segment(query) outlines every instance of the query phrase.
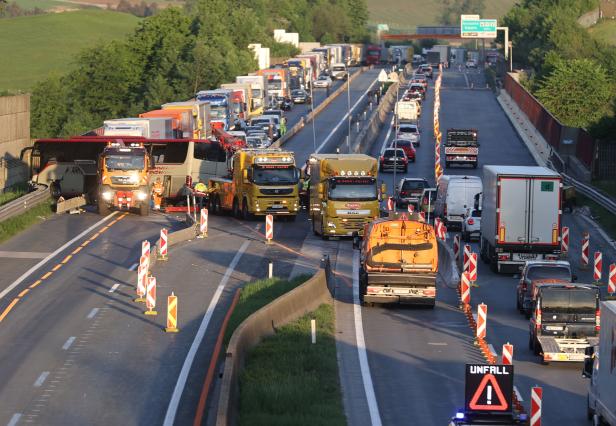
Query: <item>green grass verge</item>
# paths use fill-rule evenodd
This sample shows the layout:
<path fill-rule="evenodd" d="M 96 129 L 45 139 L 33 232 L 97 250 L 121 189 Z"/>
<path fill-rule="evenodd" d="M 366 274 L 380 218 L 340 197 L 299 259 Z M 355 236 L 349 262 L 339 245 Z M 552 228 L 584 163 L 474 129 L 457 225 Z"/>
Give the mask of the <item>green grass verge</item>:
<path fill-rule="evenodd" d="M 413 30 L 419 25 L 437 25 L 439 20 L 438 18 L 442 11 L 442 6 L 443 2 L 440 0 L 367 0 L 369 15 L 369 24 L 374 25 L 384 23 L 395 29 L 406 29 Z M 485 2 L 485 9 L 481 16 L 483 18 L 501 18 L 516 2 L 516 0 L 490 0 Z"/>
<path fill-rule="evenodd" d="M 37 8 L 44 10 L 48 10 L 56 8 L 61 6 L 68 8 L 77 9 L 83 7 L 79 4 L 73 3 L 69 3 L 59 0 L 6 0 L 10 3 L 13 1 L 20 7 L 25 10 L 31 10 Z"/>
<path fill-rule="evenodd" d="M 47 202 L 44 202 L 28 210 L 27 212 L 4 221 L 0 223 L 0 243 L 10 238 L 33 225 L 43 221 L 54 213 L 53 205 L 51 201 Z"/>
<path fill-rule="evenodd" d="M 240 425 L 294 425 L 298 426 L 329 425 L 345 425 L 346 421 L 342 405 L 336 354 L 334 316 L 333 306 L 324 304 L 315 311 L 294 322 L 280 328 L 275 335 L 265 340 L 248 354 L 244 371 L 240 377 Z M 313 317 L 317 321 L 317 344 L 311 344 L 311 330 L 310 321 Z"/>
<path fill-rule="evenodd" d="M 612 214 L 606 209 L 601 206 L 583 195 L 578 193 L 576 196 L 578 206 L 586 206 L 590 208 L 593 217 L 597 221 L 610 237 L 612 239 L 616 239 L 616 216 Z"/>
<path fill-rule="evenodd" d="M 74 56 L 83 49 L 95 46 L 100 42 L 120 39 L 133 30 L 140 19 L 128 14 L 101 10 L 88 9 L 72 12 L 58 13 L 3 19 L 0 26 L 0 56 L 2 64 L 0 75 L 0 91 L 5 90 L 13 91 L 30 89 L 36 82 L 45 78 L 51 74 L 62 74 L 75 67 Z"/>
<path fill-rule="evenodd" d="M 311 275 L 300 275 L 291 280 L 285 280 L 275 277 L 271 279 L 265 279 L 259 280 L 246 284 L 242 289 L 238 303 L 234 311 L 229 320 L 229 323 L 225 335 L 225 344 L 228 343 L 234 330 L 250 315 L 282 295 L 297 287 L 309 279 Z"/>
<path fill-rule="evenodd" d="M 596 25 L 589 28 L 588 30 L 593 37 L 597 39 L 616 46 L 616 20 L 608 20 L 606 19 Z"/>
<path fill-rule="evenodd" d="M 23 183 L 15 185 L 8 190 L 0 194 L 0 206 L 8 203 L 18 198 L 27 193 L 29 189 L 27 183 Z"/>

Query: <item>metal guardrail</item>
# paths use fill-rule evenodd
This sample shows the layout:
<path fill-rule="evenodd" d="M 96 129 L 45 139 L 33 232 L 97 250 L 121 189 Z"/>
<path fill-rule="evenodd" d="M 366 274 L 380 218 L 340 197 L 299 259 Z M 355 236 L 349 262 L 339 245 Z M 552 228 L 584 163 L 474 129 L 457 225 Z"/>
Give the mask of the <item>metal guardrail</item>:
<path fill-rule="evenodd" d="M 49 199 L 51 196 L 49 189 L 43 185 L 39 185 L 37 189 L 27 194 L 0 207 L 0 223 L 8 219 L 23 213 Z"/>
<path fill-rule="evenodd" d="M 605 194 L 601 191 L 595 188 L 590 185 L 585 184 L 570 176 L 564 173 L 561 173 L 563 179 L 566 184 L 574 186 L 576 190 L 597 203 L 608 210 L 611 214 L 616 214 L 616 200 Z"/>

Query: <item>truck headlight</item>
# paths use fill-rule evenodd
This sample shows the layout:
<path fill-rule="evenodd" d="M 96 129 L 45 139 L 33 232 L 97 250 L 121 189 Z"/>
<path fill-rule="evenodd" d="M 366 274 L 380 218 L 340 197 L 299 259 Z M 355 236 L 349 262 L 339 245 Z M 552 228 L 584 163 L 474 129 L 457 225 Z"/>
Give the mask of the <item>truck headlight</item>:
<path fill-rule="evenodd" d="M 138 184 L 139 182 L 139 177 L 135 175 L 131 175 L 128 180 L 130 184 Z"/>
<path fill-rule="evenodd" d="M 110 191 L 106 191 L 102 193 L 102 198 L 107 201 L 110 201 L 113 197 L 113 193 Z"/>
<path fill-rule="evenodd" d="M 333 228 L 335 229 L 336 227 L 336 225 L 332 222 L 328 222 L 328 227 Z"/>
<path fill-rule="evenodd" d="M 146 200 L 147 196 L 147 194 L 143 191 L 137 191 L 136 194 L 138 200 L 142 201 Z"/>

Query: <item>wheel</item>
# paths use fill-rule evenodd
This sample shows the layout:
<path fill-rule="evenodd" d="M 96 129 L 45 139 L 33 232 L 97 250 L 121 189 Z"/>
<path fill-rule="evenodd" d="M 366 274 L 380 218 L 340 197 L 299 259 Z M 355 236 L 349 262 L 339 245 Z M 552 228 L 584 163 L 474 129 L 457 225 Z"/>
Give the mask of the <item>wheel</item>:
<path fill-rule="evenodd" d="M 532 342 L 533 350 L 534 355 L 539 356 L 541 353 L 541 347 L 539 343 L 536 338 L 533 338 Z"/>
<path fill-rule="evenodd" d="M 313 233 L 316 237 L 317 236 L 319 235 L 315 225 L 315 220 L 313 216 L 311 223 L 312 221 L 312 227 Z"/>
<path fill-rule="evenodd" d="M 490 268 L 492 272 L 497 273 L 498 273 L 498 261 L 495 255 L 494 257 L 490 257 Z"/>
<path fill-rule="evenodd" d="M 533 350 L 534 347 L 533 342 L 533 338 L 531 334 L 529 334 L 529 339 L 528 344 L 529 350 Z"/>
<path fill-rule="evenodd" d="M 469 242 L 469 233 L 464 231 L 461 232 L 461 237 L 464 242 Z"/>
<path fill-rule="evenodd" d="M 103 197 L 99 196 L 98 199 L 98 211 L 100 215 L 106 216 L 110 213 L 110 209 L 106 201 L 101 198 Z"/>
<path fill-rule="evenodd" d="M 212 214 L 216 215 L 220 215 L 221 214 L 221 210 L 220 199 L 218 195 L 215 195 L 212 199 L 210 203 L 211 204 Z"/>
<path fill-rule="evenodd" d="M 403 168 L 403 172 L 406 173 L 408 172 L 408 166 L 406 166 Z"/>
<path fill-rule="evenodd" d="M 246 199 L 244 199 L 242 205 L 242 207 L 241 216 L 243 220 L 249 220 L 251 217 L 252 216 L 249 211 L 248 208 Z"/>
<path fill-rule="evenodd" d="M 139 208 L 139 212 L 140 216 L 149 216 L 150 206 L 149 200 L 146 201 L 142 202 Z"/>
<path fill-rule="evenodd" d="M 588 395 L 587 398 L 587 419 L 589 420 L 593 420 L 595 414 L 595 410 L 590 406 L 590 400 Z"/>
<path fill-rule="evenodd" d="M 237 218 L 240 218 L 240 213 L 238 200 L 234 199 L 232 207 L 232 215 Z"/>
<path fill-rule="evenodd" d="M 329 236 L 326 234 L 324 224 L 323 222 L 321 225 L 321 235 L 322 239 L 326 241 L 329 240 Z"/>
<path fill-rule="evenodd" d="M 516 297 L 516 309 L 520 312 L 522 312 L 522 307 L 520 303 L 519 296 L 518 294 Z"/>
<path fill-rule="evenodd" d="M 476 169 L 478 165 L 477 163 L 474 163 L 473 166 L 474 169 Z"/>

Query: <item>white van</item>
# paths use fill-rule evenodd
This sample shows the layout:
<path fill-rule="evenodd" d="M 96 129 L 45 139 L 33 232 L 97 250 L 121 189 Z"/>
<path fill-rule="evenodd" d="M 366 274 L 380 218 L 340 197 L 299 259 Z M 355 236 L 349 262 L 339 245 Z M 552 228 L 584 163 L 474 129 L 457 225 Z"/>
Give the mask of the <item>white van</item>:
<path fill-rule="evenodd" d="M 474 176 L 450 175 L 443 175 L 438 186 L 435 204 L 435 217 L 440 217 L 444 222 L 447 227 L 461 227 L 465 217 L 473 209 L 474 203 L 474 197 L 483 191 L 483 187 L 481 178 Z"/>
<path fill-rule="evenodd" d="M 348 71 L 346 65 L 343 63 L 333 63 L 331 67 L 331 77 L 332 79 L 341 80 L 346 80 L 348 76 Z"/>

